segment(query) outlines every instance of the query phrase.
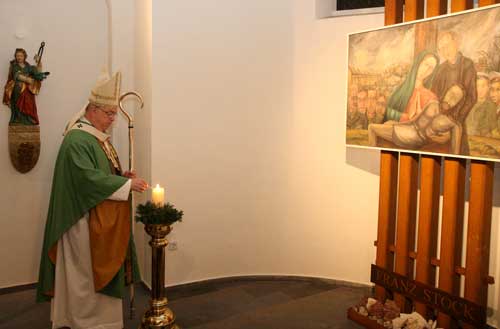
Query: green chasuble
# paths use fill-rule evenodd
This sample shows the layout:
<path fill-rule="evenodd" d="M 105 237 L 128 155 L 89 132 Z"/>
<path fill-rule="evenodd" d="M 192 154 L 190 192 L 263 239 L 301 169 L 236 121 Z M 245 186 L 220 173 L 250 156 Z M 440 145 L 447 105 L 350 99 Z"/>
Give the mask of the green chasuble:
<path fill-rule="evenodd" d="M 43 244 L 37 291 L 37 302 L 49 301 L 54 292 L 55 266 L 49 258 L 49 251 L 67 231 L 97 205 L 105 200 L 127 182 L 128 178 L 112 174 L 110 163 L 96 137 L 87 132 L 73 129 L 67 133 L 60 148 L 56 162 Z M 113 278 L 100 292 L 110 296 L 122 298 L 124 293 L 125 279 L 124 265 Z M 133 281 L 140 280 L 132 234 L 129 242 L 132 252 L 132 265 Z"/>

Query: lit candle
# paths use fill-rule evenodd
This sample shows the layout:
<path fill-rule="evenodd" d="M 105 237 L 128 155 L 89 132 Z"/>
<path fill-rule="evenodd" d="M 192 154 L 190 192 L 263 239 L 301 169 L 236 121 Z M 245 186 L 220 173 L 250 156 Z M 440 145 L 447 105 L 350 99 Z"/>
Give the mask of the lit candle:
<path fill-rule="evenodd" d="M 160 206 L 164 206 L 164 188 L 159 186 L 159 184 L 157 184 L 156 187 L 153 188 L 152 193 L 152 201 L 155 205 Z"/>

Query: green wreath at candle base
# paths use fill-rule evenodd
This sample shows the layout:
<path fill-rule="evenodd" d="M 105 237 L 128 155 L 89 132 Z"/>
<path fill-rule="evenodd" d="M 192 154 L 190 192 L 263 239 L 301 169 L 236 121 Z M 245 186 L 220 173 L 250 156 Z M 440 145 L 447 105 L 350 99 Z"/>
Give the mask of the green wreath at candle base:
<path fill-rule="evenodd" d="M 172 204 L 168 203 L 162 206 L 159 206 L 149 201 L 146 204 L 138 204 L 135 218 L 137 222 L 141 222 L 146 225 L 151 224 L 171 225 L 178 221 L 182 221 L 183 214 L 183 210 L 177 210 Z"/>

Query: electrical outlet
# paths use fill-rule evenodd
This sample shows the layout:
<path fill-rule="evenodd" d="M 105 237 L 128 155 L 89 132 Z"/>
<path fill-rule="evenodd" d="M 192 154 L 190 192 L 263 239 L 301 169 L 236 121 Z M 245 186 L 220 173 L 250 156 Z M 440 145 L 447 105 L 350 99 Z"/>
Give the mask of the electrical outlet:
<path fill-rule="evenodd" d="M 169 243 L 167 247 L 169 249 L 167 250 L 174 251 L 178 249 L 178 246 L 177 241 L 172 241 L 170 242 Z"/>

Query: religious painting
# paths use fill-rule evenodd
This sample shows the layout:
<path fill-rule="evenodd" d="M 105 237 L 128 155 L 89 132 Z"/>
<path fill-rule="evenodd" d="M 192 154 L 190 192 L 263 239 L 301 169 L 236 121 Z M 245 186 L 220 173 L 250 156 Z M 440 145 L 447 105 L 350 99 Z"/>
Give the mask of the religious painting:
<path fill-rule="evenodd" d="M 11 112 L 8 131 L 9 151 L 11 161 L 13 165 L 19 172 L 24 173 L 28 172 L 34 167 L 38 160 L 40 151 L 40 133 L 38 113 L 35 96 L 39 94 L 43 80 L 50 74 L 42 70 L 42 58 L 45 45 L 43 41 L 37 53 L 33 58 L 35 65 L 31 65 L 28 61 L 28 56 L 26 50 L 22 48 L 15 49 L 13 57 L 10 61 L 9 66 L 9 71 L 4 90 L 2 101 L 4 105 L 10 108 Z"/>
<path fill-rule="evenodd" d="M 349 35 L 347 104 L 346 109 L 346 142 L 348 146 L 398 150 L 500 161 L 500 24 L 500 6 L 496 5 L 456 14 L 357 33 Z"/>

